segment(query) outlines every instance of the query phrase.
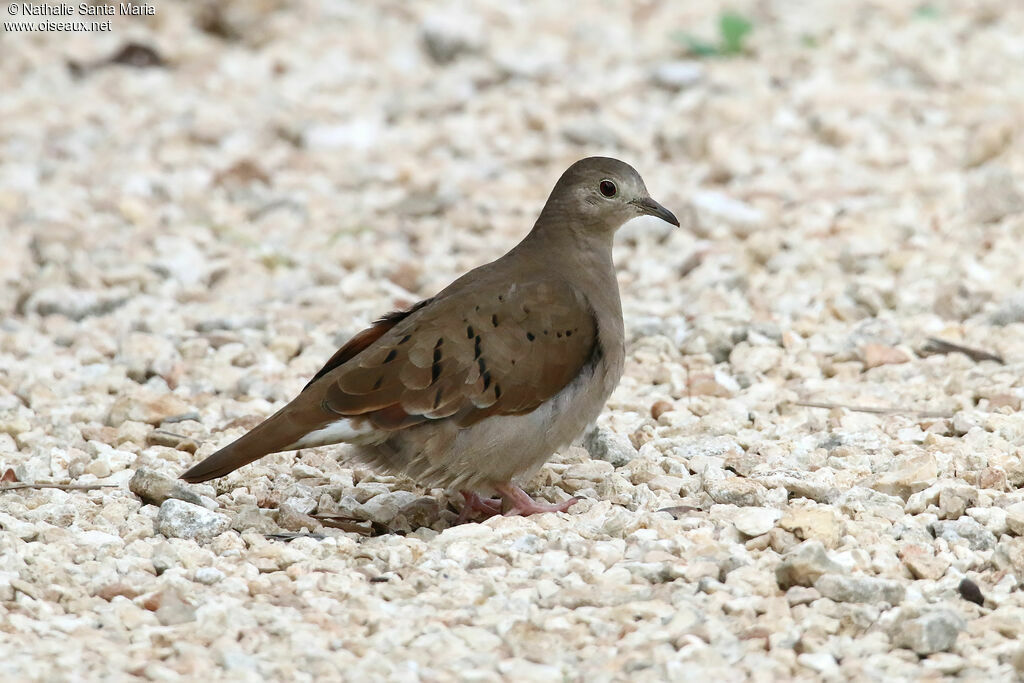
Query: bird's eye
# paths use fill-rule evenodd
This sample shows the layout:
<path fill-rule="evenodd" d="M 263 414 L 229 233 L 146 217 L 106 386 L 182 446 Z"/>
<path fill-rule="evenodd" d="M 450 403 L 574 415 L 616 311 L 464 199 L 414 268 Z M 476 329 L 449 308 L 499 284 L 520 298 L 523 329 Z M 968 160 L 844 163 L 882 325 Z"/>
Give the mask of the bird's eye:
<path fill-rule="evenodd" d="M 605 197 L 610 198 L 615 196 L 617 192 L 617 188 L 614 182 L 607 180 L 602 180 L 599 185 L 600 192 Z"/>

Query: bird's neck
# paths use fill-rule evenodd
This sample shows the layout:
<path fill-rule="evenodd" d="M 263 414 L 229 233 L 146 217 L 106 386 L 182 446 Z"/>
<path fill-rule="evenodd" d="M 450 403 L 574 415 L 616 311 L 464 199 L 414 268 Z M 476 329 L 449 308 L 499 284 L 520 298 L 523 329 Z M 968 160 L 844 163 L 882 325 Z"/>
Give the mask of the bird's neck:
<path fill-rule="evenodd" d="M 621 319 L 621 307 L 612 251 L 612 231 L 604 234 L 598 231 L 579 229 L 565 221 L 558 225 L 544 225 L 539 221 L 533 230 L 513 251 L 525 249 L 529 252 L 533 267 L 548 274 L 560 273 L 584 291 L 595 306 Z"/>
<path fill-rule="evenodd" d="M 522 243 L 532 242 L 556 258 L 563 257 L 567 254 L 576 254 L 595 259 L 613 269 L 612 254 L 612 246 L 615 230 L 611 228 L 603 230 L 587 224 L 585 220 L 564 216 L 547 216 L 550 206 L 546 206 L 533 228 Z"/>

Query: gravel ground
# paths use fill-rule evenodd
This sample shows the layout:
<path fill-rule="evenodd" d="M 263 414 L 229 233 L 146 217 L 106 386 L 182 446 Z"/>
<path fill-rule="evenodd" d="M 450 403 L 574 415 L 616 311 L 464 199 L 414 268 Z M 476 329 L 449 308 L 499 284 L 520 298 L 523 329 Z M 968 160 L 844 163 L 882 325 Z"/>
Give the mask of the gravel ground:
<path fill-rule="evenodd" d="M 741 55 L 694 58 L 672 32 L 714 40 L 721 3 L 537 3 L 529 9 L 497 0 L 455 4 L 212 1 L 160 3 L 152 18 L 116 17 L 111 33 L 14 33 L 0 36 L 0 469 L 17 482 L 69 482 L 94 489 L 25 488 L 0 491 L 0 677 L 11 680 L 124 679 L 659 680 L 1015 679 L 1024 674 L 1024 414 L 1024 279 L 1019 246 L 1024 224 L 1024 5 L 1015 0 L 808 2 L 772 0 L 729 5 L 755 24 Z M 657 198 L 684 219 L 681 231 L 647 218 L 624 228 L 616 252 L 628 335 L 626 375 L 593 432 L 546 466 L 527 489 L 553 500 L 583 495 L 571 512 L 455 526 L 455 495 L 345 466 L 343 446 L 272 456 L 209 485 L 179 486 L 172 478 L 291 398 L 341 342 L 381 313 L 430 295 L 461 273 L 504 252 L 526 232 L 556 178 L 571 161 L 600 152 L 632 162 Z M 948 350 L 932 338 L 983 350 L 1005 361 Z"/>

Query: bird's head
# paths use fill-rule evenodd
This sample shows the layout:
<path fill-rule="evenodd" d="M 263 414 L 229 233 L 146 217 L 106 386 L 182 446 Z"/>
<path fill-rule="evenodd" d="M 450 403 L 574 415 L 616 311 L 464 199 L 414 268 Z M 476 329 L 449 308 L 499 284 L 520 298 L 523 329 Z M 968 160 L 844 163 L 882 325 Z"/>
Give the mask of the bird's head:
<path fill-rule="evenodd" d="M 674 214 L 650 197 L 643 180 L 633 167 L 617 159 L 605 157 L 589 157 L 576 162 L 565 171 L 553 189 L 538 223 L 550 222 L 555 230 L 560 224 L 598 234 L 612 234 L 627 221 L 642 215 L 655 216 L 675 226 L 681 225 Z"/>

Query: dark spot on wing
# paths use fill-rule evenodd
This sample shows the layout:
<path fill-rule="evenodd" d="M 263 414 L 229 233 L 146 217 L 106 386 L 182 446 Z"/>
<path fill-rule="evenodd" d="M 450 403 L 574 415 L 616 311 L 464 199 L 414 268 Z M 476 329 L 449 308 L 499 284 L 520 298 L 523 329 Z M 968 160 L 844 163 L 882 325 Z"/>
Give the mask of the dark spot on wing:
<path fill-rule="evenodd" d="M 440 405 L 443 393 L 443 387 L 439 387 L 436 393 L 435 398 L 433 404 L 433 409 L 437 409 Z"/>
<path fill-rule="evenodd" d="M 475 339 L 474 348 L 474 359 L 480 359 L 482 351 L 481 348 L 481 338 L 478 334 Z"/>
<path fill-rule="evenodd" d="M 380 376 L 376 381 L 373 387 L 374 391 L 375 390 L 379 389 L 382 385 L 384 377 Z"/>
<path fill-rule="evenodd" d="M 493 328 L 494 327 L 498 327 L 498 318 L 496 314 L 492 314 L 491 320 Z"/>
<path fill-rule="evenodd" d="M 527 339 L 531 342 L 535 340 L 535 337 L 532 332 L 528 332 L 526 333 Z"/>
<path fill-rule="evenodd" d="M 474 330 L 472 326 L 470 325 L 471 326 L 467 326 L 466 330 L 467 334 L 467 338 L 471 339 L 474 335 Z"/>
<path fill-rule="evenodd" d="M 482 375 L 484 382 L 484 392 L 489 388 L 491 381 L 491 376 L 489 371 L 484 371 Z"/>
<path fill-rule="evenodd" d="M 496 400 L 500 398 L 502 392 L 499 384 L 495 383 L 495 389 L 494 387 L 495 394 L 495 398 Z"/>
<path fill-rule="evenodd" d="M 441 368 L 442 352 L 441 347 L 443 343 L 443 338 L 439 338 L 434 348 L 433 359 L 433 363 L 431 369 L 431 373 L 432 377 L 431 384 L 435 383 L 441 375 Z"/>
<path fill-rule="evenodd" d="M 406 334 L 398 343 L 398 345 L 402 345 L 410 340 L 412 335 L 410 334 Z"/>
<path fill-rule="evenodd" d="M 397 349 L 391 349 L 385 358 L 383 362 L 386 364 L 392 362 L 396 358 L 397 354 Z"/>

